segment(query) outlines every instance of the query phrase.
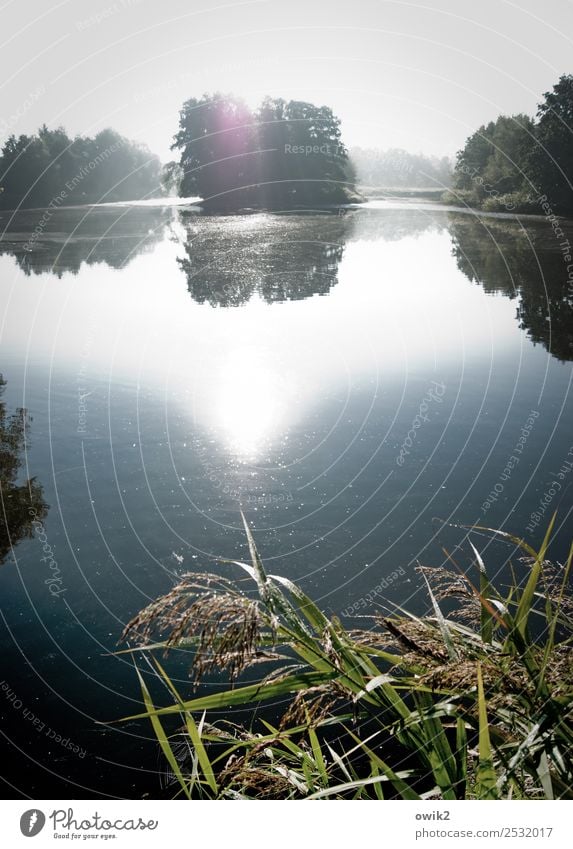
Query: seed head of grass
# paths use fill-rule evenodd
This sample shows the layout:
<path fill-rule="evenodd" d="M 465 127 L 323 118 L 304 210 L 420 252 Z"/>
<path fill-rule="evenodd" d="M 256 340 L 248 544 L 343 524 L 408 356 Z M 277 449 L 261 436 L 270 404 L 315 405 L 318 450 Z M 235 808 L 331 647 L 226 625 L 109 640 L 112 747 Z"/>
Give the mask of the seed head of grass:
<path fill-rule="evenodd" d="M 158 599 L 138 613 L 128 624 L 123 632 L 122 639 L 132 639 L 139 644 L 149 643 L 153 637 L 165 640 L 165 649 L 176 647 L 185 639 L 196 638 L 196 649 L 193 662 L 193 670 L 196 681 L 214 669 L 227 670 L 231 678 L 235 679 L 247 666 L 260 661 L 261 631 L 268 623 L 259 602 L 238 592 L 232 583 L 218 576 L 209 574 L 186 573 L 171 591 Z"/>

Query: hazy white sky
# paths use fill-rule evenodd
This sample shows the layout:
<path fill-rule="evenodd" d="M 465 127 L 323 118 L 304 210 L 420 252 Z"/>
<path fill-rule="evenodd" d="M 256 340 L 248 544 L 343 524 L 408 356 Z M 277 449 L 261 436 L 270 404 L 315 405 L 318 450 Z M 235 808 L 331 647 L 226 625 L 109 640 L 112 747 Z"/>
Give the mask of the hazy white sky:
<path fill-rule="evenodd" d="M 128 137 L 144 141 L 165 160 L 171 157 L 169 149 L 183 99 L 209 91 L 233 91 L 255 105 L 265 93 L 329 104 L 343 121 L 343 136 L 348 145 L 395 147 L 451 156 L 477 126 L 501 113 L 534 112 L 542 95 L 562 73 L 573 72 L 573 2 L 565 0 L 419 0 L 193 0 L 0 0 L 0 144 L 10 133 L 31 132 L 41 123 L 65 126 L 69 132 L 89 134 L 109 125 Z"/>

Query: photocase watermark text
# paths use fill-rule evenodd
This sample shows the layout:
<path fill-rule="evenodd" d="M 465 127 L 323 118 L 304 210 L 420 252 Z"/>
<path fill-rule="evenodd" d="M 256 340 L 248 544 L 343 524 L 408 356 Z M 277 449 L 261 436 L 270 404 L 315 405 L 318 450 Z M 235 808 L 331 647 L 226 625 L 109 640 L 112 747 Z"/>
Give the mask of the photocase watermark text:
<path fill-rule="evenodd" d="M 40 558 L 42 562 L 47 563 L 51 574 L 44 582 L 53 596 L 58 597 L 67 591 L 63 585 L 63 581 L 60 569 L 54 555 L 53 550 L 49 542 L 43 523 L 36 518 L 32 518 L 32 525 L 34 526 L 35 536 L 42 545 L 44 557 Z M 34 517 L 38 515 L 35 509 L 29 508 L 29 514 Z"/>
<path fill-rule="evenodd" d="M 442 382 L 432 381 L 431 385 L 420 405 L 419 410 L 412 422 L 411 427 L 406 436 L 401 446 L 399 454 L 396 458 L 396 463 L 400 466 L 404 465 L 405 458 L 410 452 L 417 437 L 417 432 L 424 422 L 429 422 L 429 417 L 428 412 L 430 403 L 441 403 L 447 387 Z"/>

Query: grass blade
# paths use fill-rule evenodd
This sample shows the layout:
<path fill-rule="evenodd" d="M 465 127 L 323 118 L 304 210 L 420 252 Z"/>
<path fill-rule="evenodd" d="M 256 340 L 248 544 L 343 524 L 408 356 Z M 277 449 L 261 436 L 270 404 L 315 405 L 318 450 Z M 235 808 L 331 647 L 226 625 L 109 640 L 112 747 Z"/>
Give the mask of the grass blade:
<path fill-rule="evenodd" d="M 251 703 L 269 700 L 322 684 L 327 680 L 332 680 L 337 674 L 315 673 L 302 673 L 295 675 L 290 675 L 281 680 L 265 684 L 259 683 L 200 697 L 171 706 L 152 710 L 144 713 L 127 717 L 120 721 L 129 721 L 154 716 L 170 715 L 185 711 L 194 711 L 215 710 L 237 705 L 243 705 Z"/>
<path fill-rule="evenodd" d="M 218 787 L 214 772 L 206 750 L 202 740 L 201 731 L 205 715 L 204 713 L 199 729 L 190 713 L 185 714 L 186 727 L 192 744 L 198 758 L 199 764 L 207 782 L 215 797 L 218 792 Z"/>
<path fill-rule="evenodd" d="M 496 774 L 493 764 L 493 756 L 489 732 L 489 728 L 481 667 L 479 662 L 477 666 L 478 690 L 478 712 L 479 734 L 479 758 L 477 770 L 476 793 L 479 799 L 499 799 Z"/>
<path fill-rule="evenodd" d="M 422 573 L 424 578 L 438 624 L 447 649 L 450 660 L 459 660 L 459 655 L 454 646 L 448 626 L 436 599 L 433 593 L 425 573 Z"/>
<path fill-rule="evenodd" d="M 535 592 L 540 576 L 550 538 L 557 515 L 556 511 L 553 515 L 548 527 L 541 547 L 535 558 L 530 575 L 520 600 L 515 618 L 515 625 L 523 641 L 527 642 L 527 625 L 533 602 Z"/>
<path fill-rule="evenodd" d="M 456 748 L 455 752 L 456 770 L 456 780 L 455 785 L 457 798 L 461 799 L 465 799 L 466 795 L 467 775 L 467 758 L 468 742 L 465 721 L 462 717 L 458 717 L 456 725 Z"/>
<path fill-rule="evenodd" d="M 469 543 L 474 553 L 479 570 L 480 580 L 480 605 L 481 609 L 480 616 L 480 629 L 483 642 L 487 644 L 491 644 L 493 636 L 493 618 L 486 604 L 492 594 L 492 589 L 483 560 L 474 545 L 469 540 Z"/>
<path fill-rule="evenodd" d="M 161 723 L 156 714 L 155 709 L 150 694 L 142 676 L 137 666 L 136 671 L 138 676 L 144 702 L 147 709 L 147 713 L 141 716 L 149 717 L 156 737 L 162 750 L 182 789 L 188 799 L 190 799 L 190 793 L 186 782 L 182 775 L 181 770 Z"/>

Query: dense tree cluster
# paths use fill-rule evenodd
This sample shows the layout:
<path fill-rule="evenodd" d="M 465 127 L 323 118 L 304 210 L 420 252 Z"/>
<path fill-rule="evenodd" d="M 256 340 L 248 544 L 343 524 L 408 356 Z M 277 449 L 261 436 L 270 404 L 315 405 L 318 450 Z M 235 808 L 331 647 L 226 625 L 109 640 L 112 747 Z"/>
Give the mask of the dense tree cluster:
<path fill-rule="evenodd" d="M 552 91 L 545 94 L 545 101 L 539 106 L 535 131 L 536 143 L 529 156 L 529 169 L 533 181 L 557 209 L 573 210 L 573 75 L 563 75 Z"/>
<path fill-rule="evenodd" d="M 452 175 L 452 162 L 446 157 L 441 158 L 410 153 L 404 150 L 395 148 L 384 150 L 355 147 L 349 153 L 356 170 L 357 178 L 361 191 L 370 192 L 386 188 L 431 188 L 444 189 L 450 186 Z"/>
<path fill-rule="evenodd" d="M 522 114 L 502 116 L 480 128 L 468 138 L 464 147 L 458 154 L 454 174 L 453 191 L 449 197 L 492 211 L 512 211 L 517 210 L 539 212 L 539 198 L 544 195 L 553 209 L 560 212 L 573 211 L 573 75 L 563 75 L 550 93 L 546 92 L 535 119 Z"/>
<path fill-rule="evenodd" d="M 71 139 L 62 127 L 50 131 L 44 124 L 35 135 L 10 136 L 2 148 L 0 158 L 0 207 L 5 209 L 47 207 L 128 200 L 137 200 L 161 193 L 161 165 L 159 159 L 145 147 L 124 138 L 112 129 L 105 129 L 92 138 L 81 136 Z"/>
<path fill-rule="evenodd" d="M 355 175 L 346 148 L 341 139 L 340 122 L 330 108 L 300 101 L 266 98 L 254 112 L 242 101 L 229 95 L 213 94 L 187 100 L 181 108 L 179 130 L 171 148 L 180 152 L 179 162 L 168 165 L 167 172 L 171 175 L 179 171 L 179 194 L 184 197 L 201 197 L 206 207 L 228 209 L 247 206 L 277 208 L 290 208 L 343 202 L 350 199 L 359 199 L 353 193 Z"/>

